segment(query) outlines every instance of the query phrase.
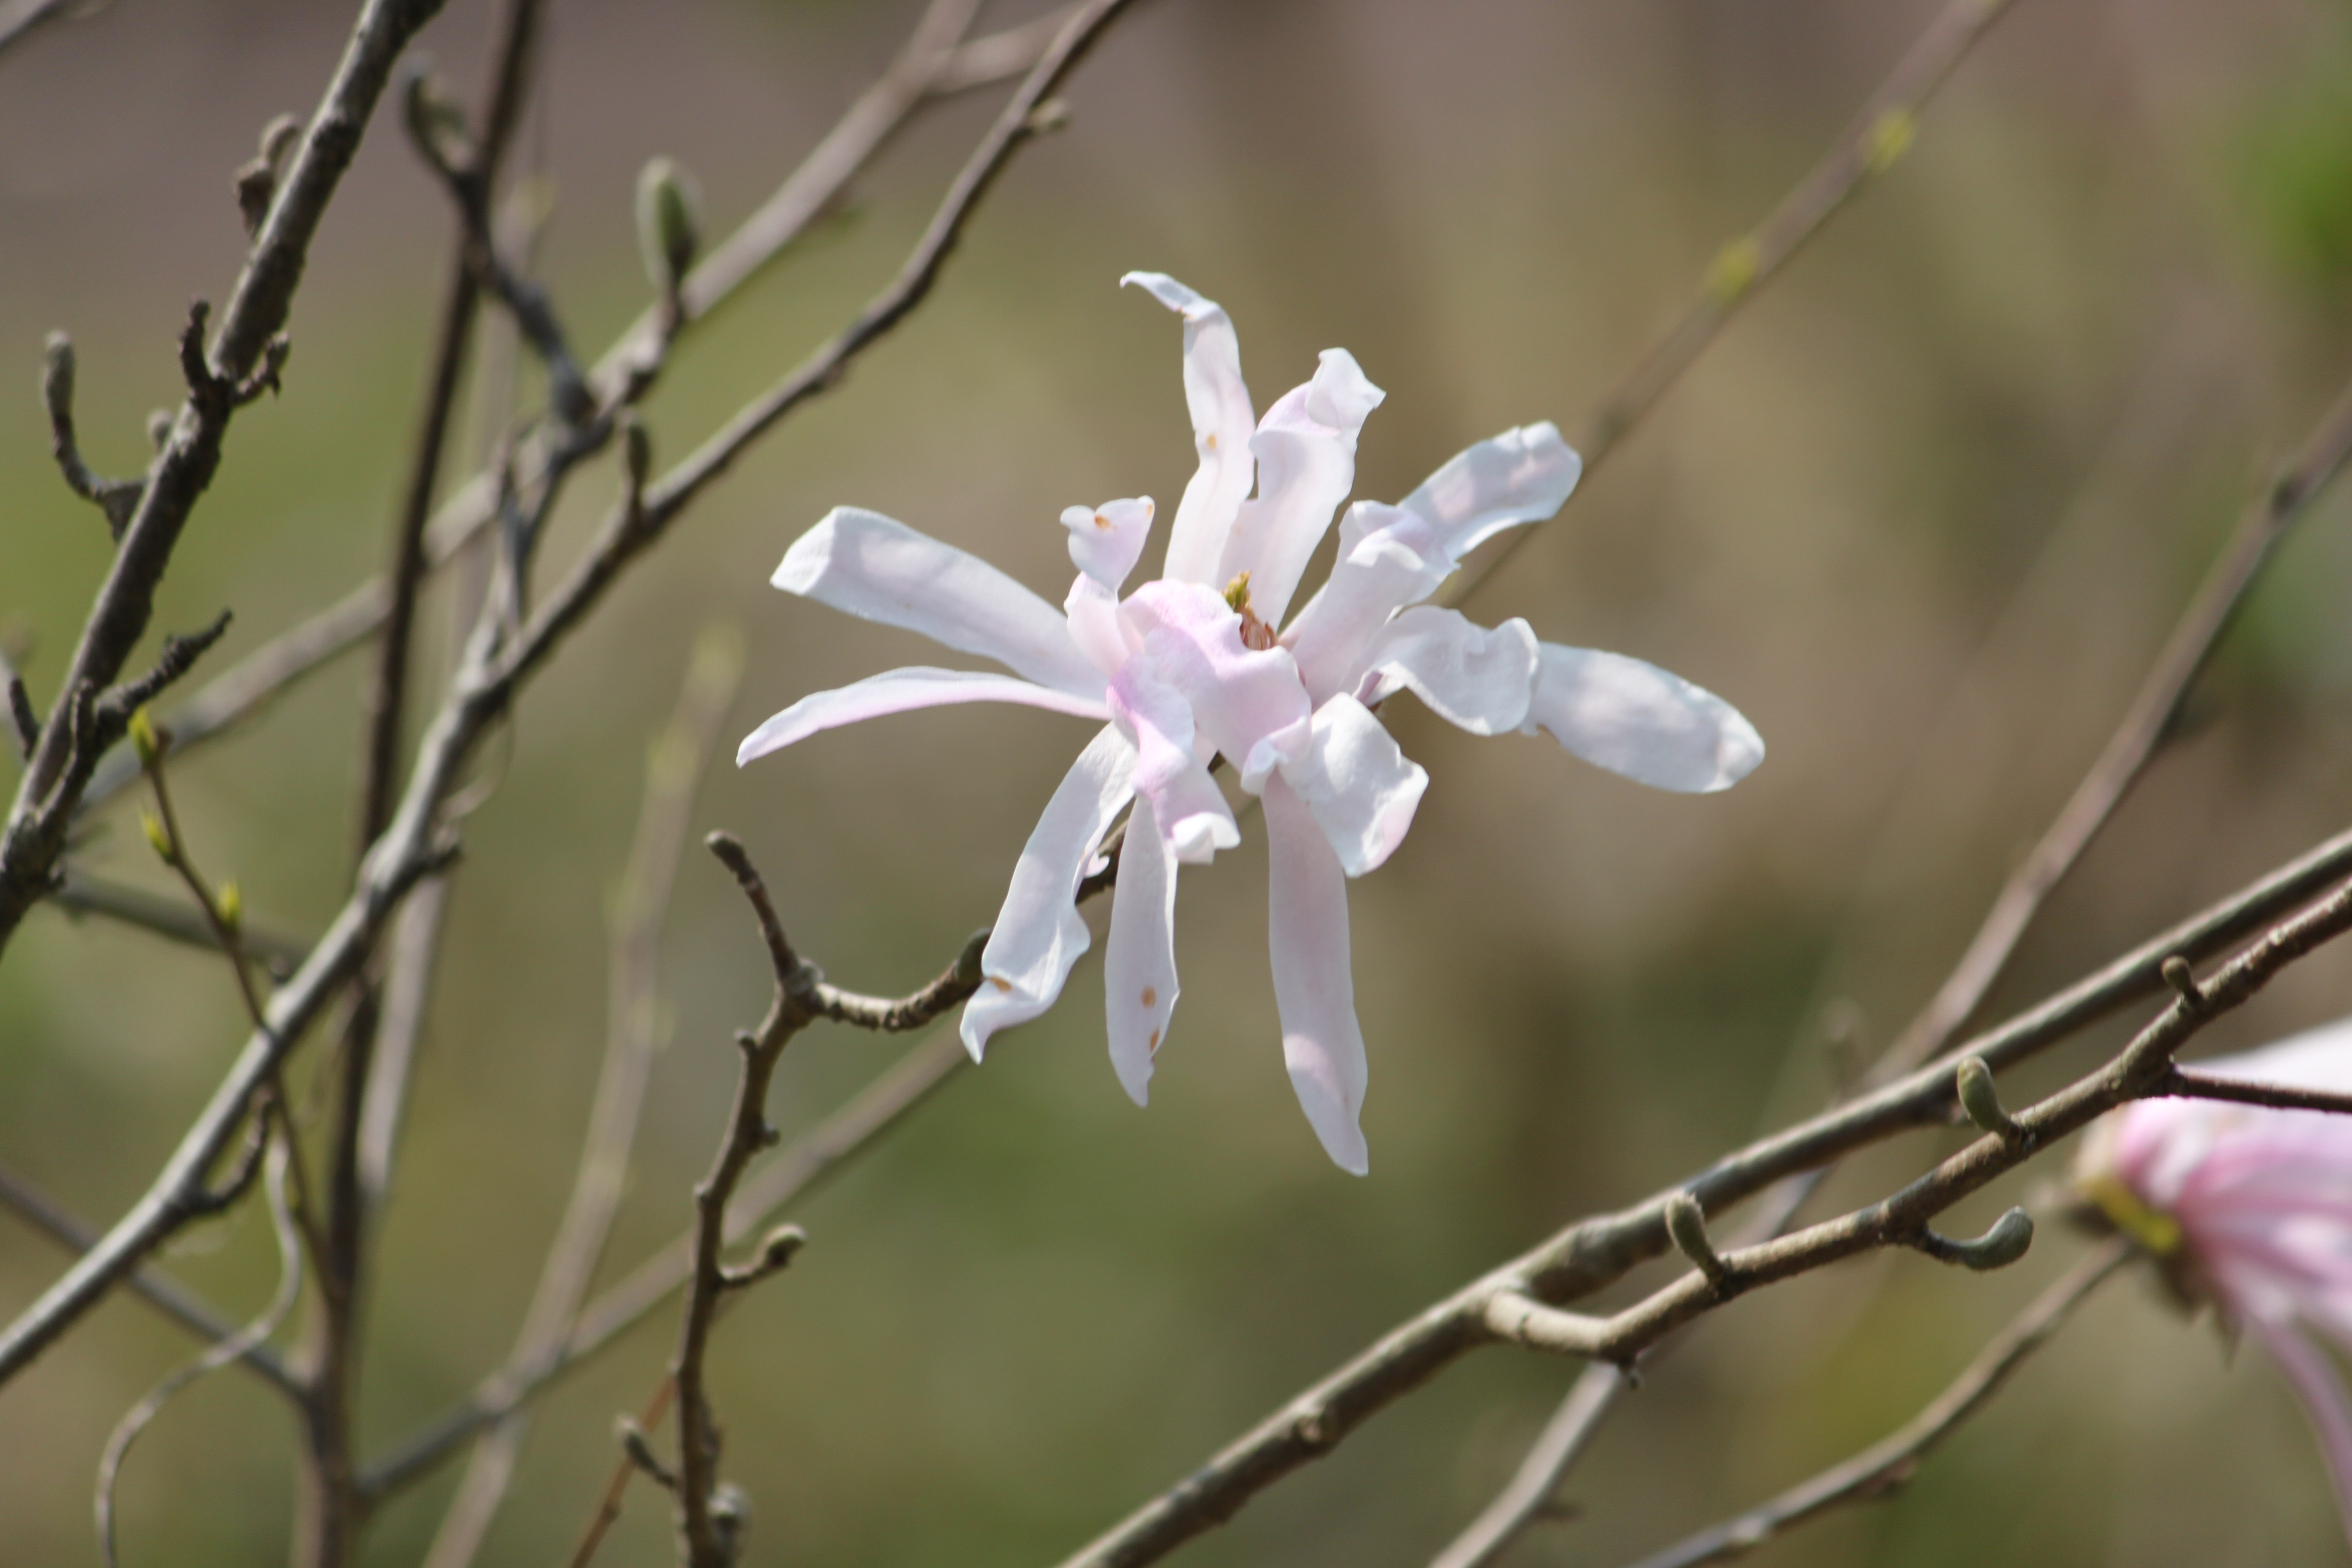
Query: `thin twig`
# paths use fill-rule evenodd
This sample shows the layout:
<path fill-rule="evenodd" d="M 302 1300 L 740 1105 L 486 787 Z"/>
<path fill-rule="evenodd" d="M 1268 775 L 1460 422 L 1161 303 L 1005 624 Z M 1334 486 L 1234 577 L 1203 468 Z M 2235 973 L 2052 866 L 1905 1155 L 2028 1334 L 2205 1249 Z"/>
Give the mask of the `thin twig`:
<path fill-rule="evenodd" d="M 2105 1066 L 2016 1114 L 2025 1141 L 1982 1135 L 1885 1200 L 1779 1238 L 1721 1255 L 1723 1272 L 1713 1279 L 1694 1270 L 1617 1313 L 1588 1317 L 1553 1305 L 1592 1290 L 1666 1248 L 1664 1209 L 1685 1191 L 1712 1209 L 1732 1203 L 1893 1131 L 1900 1121 L 1948 1112 L 1953 1104 L 1950 1070 L 1933 1068 L 1734 1154 L 1632 1210 L 1580 1224 L 1425 1310 L 1292 1401 L 1174 1488 L 1069 1560 L 1066 1568 L 1126 1568 L 1157 1560 L 1188 1539 L 1231 1518 L 1252 1496 L 1302 1465 L 1326 1455 L 1355 1426 L 1473 1348 L 1499 1341 L 1626 1365 L 1687 1323 L 1754 1289 L 1884 1246 L 1912 1246 L 1942 1210 L 2116 1105 L 2157 1090 L 2179 1048 L 2217 1016 L 2243 1004 L 2284 966 L 2352 927 L 2352 884 L 2265 932 L 2200 986 L 2197 1002 L 2179 996 Z M 1970 1048 L 1993 1062 L 2033 1036 L 2054 1005 L 2048 1005 Z"/>
<path fill-rule="evenodd" d="M 2352 445 L 2352 388 L 2347 388 L 2305 440 L 2296 458 L 2248 506 L 2178 622 L 2114 734 L 2032 851 L 2014 868 L 1959 961 L 1938 990 L 1860 1082 L 1865 1087 L 1885 1082 L 1939 1056 L 2005 968 L 2032 921 L 2153 759 L 2196 679 L 2278 540 L 2339 471 Z M 1537 1517 L 1611 1405 L 1615 1389 L 1606 1370 L 1597 1368 L 1579 1377 L 1553 1426 L 1575 1405 L 1584 1430 L 1556 1436 L 1550 1426 L 1503 1493 L 1436 1562 L 1433 1568 L 1476 1568 L 1491 1560 Z M 1793 1179 L 1765 1199 L 1765 1210 L 1748 1227 L 1755 1239 L 1780 1233 L 1828 1173 L 1826 1166 Z"/>
<path fill-rule="evenodd" d="M 694 1260 L 677 1350 L 670 1370 L 678 1415 L 678 1451 L 674 1489 L 682 1556 L 691 1568 L 730 1568 L 740 1542 L 722 1504 L 718 1477 L 720 1440 L 705 1377 L 705 1356 L 720 1303 L 741 1282 L 724 1264 L 726 1211 L 751 1161 L 775 1140 L 765 1112 L 770 1083 L 785 1047 L 815 1016 L 805 1004 L 810 978 L 780 923 L 764 884 L 740 843 L 723 834 L 711 834 L 706 843 L 731 873 L 752 908 L 770 955 L 774 987 L 770 1009 L 756 1032 L 738 1036 L 742 1065 L 726 1131 L 709 1173 L 695 1188 Z"/>
<path fill-rule="evenodd" d="M 0 948 L 4 948 L 30 906 L 47 891 L 70 819 L 97 758 L 88 731 L 78 733 L 70 717 L 76 701 L 92 699 L 114 680 L 148 627 L 156 590 L 186 521 L 217 469 L 227 428 L 236 410 L 275 380 L 286 323 L 310 245 L 401 50 L 439 7 L 442 0 L 366 0 L 327 92 L 302 137 L 207 352 L 200 336 L 204 312 L 195 312 L 182 346 L 187 396 L 150 474 L 69 662 L 59 701 L 20 784 L 0 841 Z"/>
<path fill-rule="evenodd" d="M 2352 1115 L 2352 1094 L 2290 1086 L 2265 1084 L 2179 1068 L 2164 1079 L 2153 1092 L 2166 1097 L 2200 1099 L 2276 1109 Z"/>
<path fill-rule="evenodd" d="M 901 273 L 848 328 L 779 386 L 740 414 L 635 505 L 615 508 L 590 554 L 516 637 L 504 640 L 487 616 L 423 741 L 403 800 L 352 894 L 298 973 L 272 998 L 270 1028 L 256 1032 L 156 1178 L 103 1240 L 0 1333 L 0 1384 L 15 1375 L 186 1219 L 202 1174 L 226 1147 L 251 1096 L 363 960 L 383 923 L 417 879 L 444 865 L 454 852 L 439 809 L 478 743 L 509 707 L 519 689 L 694 496 L 778 418 L 838 380 L 850 363 L 926 297 L 979 202 L 1034 129 L 1033 113 L 1129 0 L 1091 0 L 1064 28 L 966 164 Z"/>
<path fill-rule="evenodd" d="M 139 888 L 68 869 L 58 889 L 49 895 L 48 901 L 71 915 L 92 915 L 135 926 L 183 944 L 219 952 L 218 939 L 209 922 L 178 900 L 165 898 Z M 273 981 L 281 981 L 292 973 L 308 949 L 303 942 L 247 920 L 240 931 L 243 957 L 261 966 Z"/>
<path fill-rule="evenodd" d="M 658 944 L 697 792 L 736 692 L 743 658 L 740 635 L 724 626 L 706 632 L 698 646 L 674 716 L 653 745 L 639 825 L 615 906 L 611 942 L 607 1046 L 572 1193 L 509 1363 L 536 1376 L 562 1354 L 617 1214 L 658 1039 Z M 509 1482 L 526 1429 L 526 1416 L 518 1409 L 483 1432 L 425 1561 L 426 1568 L 462 1568 L 473 1560 Z"/>
<path fill-rule="evenodd" d="M 850 182 L 918 111 L 950 98 L 1034 68 L 1068 16 L 1066 11 L 943 50 L 923 40 L 940 33 L 929 18 L 969 10 L 966 0 L 938 0 L 890 70 L 851 107 L 838 125 L 758 210 L 689 273 L 683 289 L 687 321 L 702 321 L 796 243 L 839 201 Z M 271 698 L 362 641 L 384 622 L 391 601 L 389 584 L 380 576 L 362 584 L 336 604 L 263 646 L 208 684 L 166 720 L 184 752 L 257 713 Z M 652 384 L 659 312 L 649 309 L 600 359 L 587 379 L 604 407 L 614 410 L 643 395 Z M 485 474 L 459 488 L 436 512 L 425 536 L 429 574 L 457 555 L 496 517 L 494 482 Z M 137 773 L 135 768 L 109 761 L 84 794 L 85 807 L 110 795 Z"/>
<path fill-rule="evenodd" d="M 1955 1428 L 1981 1410 L 2022 1363 L 2054 1335 L 2078 1305 L 2132 1258 L 2131 1247 L 2118 1237 L 2095 1247 L 2043 1292 L 1984 1348 L 1959 1377 L 1907 1424 L 1874 1446 L 1750 1510 L 1642 1560 L 1635 1568 L 1688 1568 L 1738 1557 L 1785 1530 L 1843 1504 L 1885 1498 L 1907 1480 L 1920 1461 Z"/>
<path fill-rule="evenodd" d="M 184 1287 L 152 1267 L 136 1271 L 127 1282 L 128 1289 L 196 1337 L 209 1342 L 222 1342 L 236 1331 L 234 1326 Z M 0 1167 L 0 1204 L 70 1251 L 87 1251 L 100 1234 L 9 1171 Z M 241 1354 L 241 1363 L 287 1395 L 300 1398 L 302 1389 L 280 1357 L 266 1344 L 255 1344 Z"/>
<path fill-rule="evenodd" d="M 60 18 L 83 0 L 0 0 L 0 53 L 4 53 L 44 24 Z"/>
<path fill-rule="evenodd" d="M 556 1378 L 597 1354 L 671 1300 L 686 1283 L 693 1268 L 693 1235 L 683 1234 L 592 1300 L 581 1312 L 559 1357 L 538 1369 L 509 1363 L 479 1384 L 464 1406 L 395 1448 L 392 1456 L 368 1473 L 367 1490 L 373 1498 L 393 1495 L 423 1478 L 460 1443 L 544 1391 Z M 813 1191 L 856 1155 L 873 1149 L 880 1138 L 971 1062 L 959 1038 L 948 1032 L 915 1047 L 850 1101 L 747 1178 L 730 1208 L 725 1241 L 731 1247 L 765 1229 L 782 1205 Z"/>
<path fill-rule="evenodd" d="M 1713 261 L 1698 292 L 1678 320 L 1589 415 L 1573 437 L 1588 479 L 1717 336 L 1736 311 L 1874 176 L 1890 169 L 1907 150 L 1916 132 L 1917 115 L 1974 42 L 2008 9 L 2011 0 L 1950 0 L 1832 148 L 1754 231 L 1726 245 Z M 1462 605 L 1538 531 L 1523 527 L 1447 585 L 1442 603 Z"/>
<path fill-rule="evenodd" d="M 201 1376 L 257 1352 L 283 1321 L 299 1297 L 302 1277 L 302 1246 L 289 1194 L 289 1173 L 293 1163 L 290 1126 L 270 1142 L 265 1183 L 279 1261 L 279 1279 L 270 1300 L 252 1322 L 221 1339 L 188 1365 L 171 1374 L 127 1414 L 110 1434 L 98 1469 L 94 1504 L 102 1559 L 108 1568 L 117 1568 L 113 1498 L 122 1465 L 131 1446 L 173 1396 Z"/>

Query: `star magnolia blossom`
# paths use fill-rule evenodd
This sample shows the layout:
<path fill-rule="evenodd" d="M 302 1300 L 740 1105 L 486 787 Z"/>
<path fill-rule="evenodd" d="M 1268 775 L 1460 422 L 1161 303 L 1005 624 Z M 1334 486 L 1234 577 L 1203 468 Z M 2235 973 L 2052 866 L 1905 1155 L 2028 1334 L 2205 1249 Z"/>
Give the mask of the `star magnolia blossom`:
<path fill-rule="evenodd" d="M 1546 729 L 1579 756 L 1661 789 L 1697 792 L 1727 787 L 1763 756 L 1755 731 L 1723 701 L 1654 667 L 1619 655 L 1540 644 L 1521 619 L 1487 629 L 1423 602 L 1482 540 L 1555 513 L 1576 482 L 1581 463 L 1549 423 L 1513 430 L 1465 450 L 1397 506 L 1358 500 L 1339 523 L 1339 561 L 1320 591 L 1285 622 L 1304 568 L 1352 486 L 1358 431 L 1384 396 L 1344 350 L 1325 351 L 1315 375 L 1255 418 L 1230 320 L 1220 307 L 1165 276 L 1139 272 L 1127 277 L 1183 319 L 1183 379 L 1200 460 L 1171 525 L 1162 576 L 1121 594 L 1143 551 L 1155 510 L 1148 497 L 1068 509 L 1062 517 L 1078 574 L 1060 611 L 983 562 L 871 511 L 840 507 L 791 547 L 772 580 L 777 586 L 1000 663 L 1011 675 L 910 667 L 806 698 L 761 724 L 739 748 L 738 765 L 826 729 L 887 713 L 965 700 L 1024 703 L 1105 722 L 1055 794 L 1022 853 L 982 962 L 986 982 L 965 1007 L 961 1032 L 976 1059 L 993 1032 L 1034 1018 L 1053 1004 L 1090 938 L 1073 900 L 1118 813 L 1131 803 L 1105 957 L 1110 1054 L 1121 1084 L 1141 1104 L 1180 991 L 1171 939 L 1177 868 L 1239 843 L 1238 824 L 1207 764 L 1221 755 L 1264 805 L 1270 853 L 1272 963 L 1288 1071 L 1308 1119 L 1335 1163 L 1358 1174 L 1368 1167 L 1359 1121 L 1367 1068 L 1352 997 L 1345 881 L 1381 865 L 1404 837 L 1427 782 L 1371 711 L 1385 696 L 1408 688 L 1442 716 L 1478 735 Z"/>
<path fill-rule="evenodd" d="M 2306 1324 L 2352 1349 L 2352 1117 L 2191 1099 L 2152 1099 L 2135 1102 L 2095 1124 L 2075 1169 L 2076 1183 L 2112 1219 L 2164 1264 L 2168 1277 L 2189 1300 L 2215 1303 L 2228 1323 L 2252 1335 L 2279 1363 L 2305 1406 L 2330 1468 L 2348 1535 L 2352 1535 L 2352 1405 L 2326 1354 L 2305 1335 Z M 2352 1092 L 2352 1019 L 2251 1053 L 2197 1064 L 2201 1072 L 2273 1085 Z"/>

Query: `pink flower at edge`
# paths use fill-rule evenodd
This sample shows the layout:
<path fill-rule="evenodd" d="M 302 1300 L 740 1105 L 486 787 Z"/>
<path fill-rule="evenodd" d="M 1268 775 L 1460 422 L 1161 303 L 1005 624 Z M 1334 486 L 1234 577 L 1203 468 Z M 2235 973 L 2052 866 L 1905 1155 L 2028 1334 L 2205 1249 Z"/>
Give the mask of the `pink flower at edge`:
<path fill-rule="evenodd" d="M 2116 1225 L 2161 1262 L 2173 1284 L 2192 1300 L 2212 1303 L 2229 1327 L 2254 1338 L 2276 1362 L 2305 1407 L 2328 1467 L 2348 1539 L 2352 1539 L 2352 1403 L 2327 1352 L 2310 1337 L 2309 1329 L 2352 1351 L 2352 1117 L 2191 1099 L 2149 1099 L 2126 1106 L 2093 1126 L 2074 1168 L 2075 1182 Z M 2352 1092 L 2352 1018 L 2252 1052 L 2197 1064 L 2204 1073 L 2288 1087 Z"/>
<path fill-rule="evenodd" d="M 1314 599 L 1285 621 L 1307 563 L 1352 488 L 1360 427 L 1384 396 L 1344 350 L 1326 350 L 1315 375 L 1256 418 L 1240 368 L 1237 337 L 1223 308 L 1160 273 L 1125 278 L 1183 319 L 1183 377 L 1199 464 L 1172 520 L 1162 576 L 1125 593 L 1155 513 L 1148 497 L 1067 509 L 1062 518 L 1078 575 L 1060 610 L 984 562 L 872 511 L 839 507 L 790 547 L 774 585 L 1003 665 L 1012 675 L 914 666 L 805 698 L 761 724 L 738 748 L 739 766 L 824 730 L 896 712 L 964 701 L 1012 702 L 1065 712 L 1103 723 L 1055 792 L 1022 853 L 982 961 L 985 982 L 965 1006 L 961 1033 L 976 1060 L 992 1034 L 1045 1013 L 1091 940 L 1073 900 L 1120 811 L 1130 810 L 1104 960 L 1110 1055 L 1122 1086 L 1141 1104 L 1179 994 L 1172 940 L 1177 868 L 1239 843 L 1239 827 L 1207 764 L 1221 754 L 1264 805 L 1270 853 L 1270 950 L 1286 1061 L 1302 1108 L 1333 1161 L 1359 1175 L 1369 1167 L 1360 1121 L 1368 1069 L 1352 994 L 1345 880 L 1379 867 L 1403 838 L 1427 782 L 1371 710 L 1385 697 L 1410 689 L 1441 716 L 1479 735 L 1544 729 L 1578 756 L 1654 787 L 1695 794 L 1728 787 L 1763 758 L 1755 729 L 1723 700 L 1637 658 L 1540 643 L 1521 619 L 1488 629 L 1421 602 L 1486 537 L 1554 514 L 1578 480 L 1581 462 L 1549 423 L 1515 429 L 1464 450 L 1397 506 L 1360 500 L 1340 522 L 1340 559 Z"/>

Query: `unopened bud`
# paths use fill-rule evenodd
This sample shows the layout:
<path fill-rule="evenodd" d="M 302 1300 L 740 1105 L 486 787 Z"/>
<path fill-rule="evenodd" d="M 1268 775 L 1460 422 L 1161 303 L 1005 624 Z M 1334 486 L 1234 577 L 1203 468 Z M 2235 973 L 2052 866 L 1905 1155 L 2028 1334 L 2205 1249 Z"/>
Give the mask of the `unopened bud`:
<path fill-rule="evenodd" d="M 691 177 L 667 157 L 655 157 L 643 167 L 636 186 L 636 223 L 640 247 L 649 280 L 666 299 L 675 294 L 695 258 L 698 243 L 695 211 L 698 202 Z"/>
<path fill-rule="evenodd" d="M 147 839 L 160 858 L 169 863 L 176 858 L 169 832 L 162 818 L 152 809 L 142 806 L 140 812 L 141 825 Z"/>
<path fill-rule="evenodd" d="M 805 1232 L 796 1225 L 784 1225 L 772 1231 L 762 1243 L 761 1259 L 763 1270 L 774 1270 L 783 1268 L 807 1240 Z"/>
<path fill-rule="evenodd" d="M 233 936 L 240 932 L 242 918 L 242 898 L 238 884 L 233 879 L 223 883 L 215 897 L 215 914 L 222 926 Z"/>
<path fill-rule="evenodd" d="M 408 79 L 404 102 L 407 129 L 421 151 L 442 169 L 453 172 L 465 170 L 474 159 L 475 148 L 462 110 L 450 95 L 446 84 L 429 71 L 420 70 Z"/>
<path fill-rule="evenodd" d="M 147 707 L 143 705 L 132 712 L 128 721 L 128 734 L 142 769 L 152 769 L 161 759 L 163 752 L 162 740 L 153 725 Z"/>

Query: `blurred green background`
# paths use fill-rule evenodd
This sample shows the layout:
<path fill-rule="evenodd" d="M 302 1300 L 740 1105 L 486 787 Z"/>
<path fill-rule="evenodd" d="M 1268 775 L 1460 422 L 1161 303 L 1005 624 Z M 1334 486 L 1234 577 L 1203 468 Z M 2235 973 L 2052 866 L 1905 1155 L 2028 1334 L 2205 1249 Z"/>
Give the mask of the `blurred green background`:
<path fill-rule="evenodd" d="M 1057 1560 L 1397 1321 L 1578 1215 L 1637 1199 L 1759 1128 L 1811 1110 L 1833 1081 L 1829 1019 L 1882 1046 L 1927 994 L 2112 724 L 2251 484 L 2299 441 L 2352 367 L 2352 16 L 2337 0 L 2020 0 L 1926 114 L 1912 153 L 1758 299 L 1563 514 L 1469 608 L 1664 664 L 1736 702 L 1771 748 L 1766 765 L 1722 797 L 1656 795 L 1528 740 L 1471 741 L 1406 703 L 1391 721 L 1433 784 L 1403 849 L 1353 889 L 1357 985 L 1373 1068 L 1368 1181 L 1319 1152 L 1280 1068 L 1265 952 L 1263 852 L 1256 840 L 1184 878 L 1181 1014 L 1147 1112 L 1119 1093 L 1104 1058 L 1098 968 L 844 1177 L 785 1215 L 808 1229 L 803 1258 L 727 1320 L 715 1360 L 728 1473 L 751 1492 L 754 1562 L 1032 1564 Z M 1190 471 L 1176 331 L 1122 270 L 1175 273 L 1230 310 L 1260 407 L 1344 344 L 1389 393 L 1362 447 L 1360 493 L 1393 499 L 1468 440 L 1549 417 L 1570 429 L 1689 299 L 1712 256 L 1801 175 L 1937 7 L 1927 0 L 1148 0 L 1104 42 L 1068 90 L 1073 123 L 1023 153 L 934 297 L 845 382 L 759 445 L 533 687 L 471 821 L 394 1203 L 362 1392 L 369 1452 L 450 1405 L 510 1343 L 571 1171 L 603 1042 L 606 912 L 663 723 L 698 629 L 730 620 L 751 647 L 730 738 L 807 691 L 935 656 L 767 588 L 781 550 L 830 506 L 856 503 L 981 552 L 1057 600 L 1068 578 L 1057 510 L 1118 494 L 1175 499 Z M 142 461 L 142 416 L 177 395 L 171 338 L 192 295 L 219 298 L 244 241 L 229 191 L 257 130 L 307 109 L 334 60 L 349 5 L 131 0 L 37 37 L 0 62 L 0 629 L 46 704 L 108 556 L 100 520 L 56 481 L 35 395 L 42 333 L 73 332 L 85 452 L 104 471 Z M 2198 1564 L 2340 1562 L 2346 1554 L 2314 1444 L 2259 1355 L 2231 1360 L 2141 1279 L 2116 1287 L 1902 1494 L 1759 1552 L 1767 1564 Z M 1905 1419 L 2079 1247 L 2056 1226 L 2015 1270 L 1965 1277 L 1904 1255 L 1830 1271 L 1732 1307 L 1630 1399 L 1516 1562 L 1609 1564 L 1759 1499 Z M 293 321 L 286 393 L 239 419 L 161 598 L 157 631 L 235 608 L 214 668 L 373 570 L 384 551 L 449 240 L 439 194 L 381 117 L 321 235 Z M 557 1 L 520 163 L 553 184 L 539 258 L 577 343 L 599 347 L 643 305 L 629 192 L 648 155 L 697 174 L 723 233 L 789 169 L 890 56 L 911 4 Z M 2341 826 L 2352 772 L 2352 534 L 2340 496 L 2314 510 L 2232 631 L 2198 719 L 2062 891 L 1999 993 L 2025 1003 Z M 992 913 L 1019 843 L 1086 731 L 1013 710 L 921 714 L 823 738 L 743 772 L 716 765 L 693 816 L 746 840 L 789 924 L 836 982 L 896 992 L 931 974 Z M 112 1218 L 149 1179 L 243 1037 L 216 960 L 39 911 L 0 963 L 0 1160 L 91 1218 Z M 1483 1352 L 1187 1551 L 1187 1563 L 1424 1562 L 1501 1484 L 1574 1369 Z M 835 329 L 898 265 L 995 96 L 940 110 L 874 166 L 846 219 L 688 338 L 646 413 L 659 452 L 684 451 Z M 361 660 L 289 695 L 176 776 L 203 863 L 236 877 L 255 920 L 316 930 L 347 885 Z M 663 952 L 672 1041 L 660 1063 L 608 1278 L 684 1225 L 732 1084 L 730 1034 L 763 1005 L 767 972 L 738 897 L 698 851 L 683 870 Z M 143 1306 L 115 1300 L 0 1396 L 0 1561 L 94 1561 L 89 1479 L 105 1432 L 190 1346 Z M 122 1491 L 126 1561 L 228 1564 L 282 1552 L 289 1424 L 251 1380 L 220 1375 L 168 1410 L 132 1459 Z M 666 1312 L 547 1399 L 485 1562 L 556 1562 L 667 1357 Z M 795 1045 L 772 1111 L 806 1127 L 907 1047 L 822 1027 Z M 242 1314 L 274 1271 L 257 1211 L 192 1232 L 168 1266 Z M 2323 953 L 2210 1037 L 2217 1047 L 2335 1016 L 2352 1002 L 2352 963 Z M 27 1302 L 63 1266 L 47 1240 L 0 1215 L 0 1312 Z M 455 1466 L 378 1520 L 367 1560 L 413 1562 L 442 1509 Z M 79 863 L 164 886 L 120 800 Z M 425 37 L 470 95 L 488 7 L 456 0 Z M 1854 1163 L 1827 1200 L 1862 1201 L 1945 1145 L 1910 1139 Z M 662 1561 L 667 1510 L 640 1488 L 604 1562 Z M 550 565 L 572 551 L 614 483 L 604 461 L 574 485 Z M 500 407 L 495 341 L 463 443 L 478 458 Z M 2032 1079 L 2053 1082 L 2114 1032 L 2064 1048 Z"/>

